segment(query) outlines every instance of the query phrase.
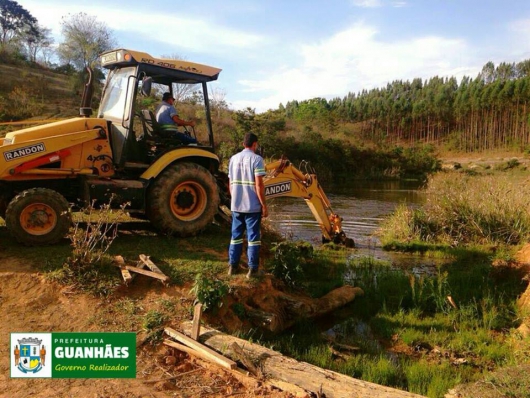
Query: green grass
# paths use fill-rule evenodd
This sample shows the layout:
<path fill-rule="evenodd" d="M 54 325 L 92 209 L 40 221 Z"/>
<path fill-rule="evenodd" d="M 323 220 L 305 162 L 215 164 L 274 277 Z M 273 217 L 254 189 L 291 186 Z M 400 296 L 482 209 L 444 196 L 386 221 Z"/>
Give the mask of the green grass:
<path fill-rule="evenodd" d="M 413 363 L 408 363 L 404 371 L 407 381 L 407 388 L 410 392 L 430 397 L 443 397 L 450 388 L 461 382 L 463 378 L 461 373 L 455 370 L 448 364 L 432 364 L 420 359 L 420 361 Z"/>
<path fill-rule="evenodd" d="M 425 192 L 427 198 L 425 206 L 420 209 L 410 209 L 403 205 L 398 208 L 394 214 L 383 223 L 380 234 L 383 245 L 389 247 L 405 244 L 427 242 L 454 246 L 471 243 L 478 244 L 516 244 L 530 240 L 530 214 L 527 210 L 530 206 L 530 186 L 522 178 L 514 176 L 500 178 L 496 175 L 482 175 L 472 176 L 456 173 L 439 173 L 431 178 Z"/>
<path fill-rule="evenodd" d="M 196 273 L 204 267 L 215 273 L 220 273 L 226 271 L 227 253 L 230 231 L 228 226 L 211 225 L 199 236 L 182 239 L 170 236 L 158 235 L 147 222 L 138 222 L 132 219 L 119 224 L 118 235 L 109 250 L 102 267 L 107 268 L 116 274 L 117 268 L 111 265 L 109 261 L 114 255 L 122 255 L 128 262 L 137 263 L 139 254 L 148 255 L 163 272 L 170 276 L 173 283 L 181 284 L 193 281 Z M 35 264 L 37 268 L 50 273 L 57 272 L 62 269 L 64 263 L 72 253 L 72 248 L 68 239 L 57 245 L 41 247 L 26 247 L 17 243 L 9 234 L 5 227 L 0 227 L 0 249 L 5 257 L 16 257 L 25 263 Z"/>
<path fill-rule="evenodd" d="M 390 355 L 383 349 L 373 344 L 368 348 L 362 344 L 364 339 L 354 340 L 352 331 L 345 327 L 342 342 L 360 346 L 361 352 L 351 355 L 346 355 L 342 358 L 336 358 L 326 342 L 319 335 L 316 325 L 306 322 L 271 342 L 263 342 L 275 348 L 296 359 L 367 381 L 406 390 L 431 397 L 443 397 L 447 391 L 461 381 L 471 381 L 476 379 L 475 371 L 471 371 L 453 366 L 447 361 L 429 361 L 425 359 L 416 360 L 411 357 L 396 355 Z"/>
<path fill-rule="evenodd" d="M 427 244 L 423 255 L 444 258 L 447 262 L 438 266 L 437 273 L 431 277 L 421 277 L 393 267 L 390 263 L 367 257 L 316 249 L 311 261 L 322 261 L 323 267 L 312 267 L 326 280 L 329 269 L 337 269 L 344 273 L 344 282 L 361 287 L 366 295 L 357 298 L 346 310 L 337 311 L 330 320 L 305 321 L 279 336 L 264 339 L 263 343 L 297 359 L 368 381 L 404 389 L 430 397 L 441 398 L 456 384 L 480 380 L 491 370 L 522 361 L 516 352 L 528 352 L 528 347 L 515 338 L 512 331 L 519 319 L 514 302 L 525 288 L 517 271 L 508 268 L 500 270 L 490 264 L 493 254 L 488 246 L 453 247 Z M 322 324 L 332 325 L 338 342 L 360 348 L 355 354 L 337 357 L 330 348 L 330 343 L 321 336 Z M 503 252 L 498 257 L 507 258 L 509 253 Z M 447 300 L 450 295 L 457 308 Z"/>

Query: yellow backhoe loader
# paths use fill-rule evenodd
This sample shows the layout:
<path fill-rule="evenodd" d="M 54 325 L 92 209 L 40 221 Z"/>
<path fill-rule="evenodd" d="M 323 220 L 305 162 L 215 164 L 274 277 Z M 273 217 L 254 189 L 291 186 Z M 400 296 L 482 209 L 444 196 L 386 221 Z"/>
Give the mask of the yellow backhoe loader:
<path fill-rule="evenodd" d="M 71 224 L 70 211 L 97 202 L 129 203 L 127 209 L 131 215 L 149 220 L 158 230 L 184 237 L 196 234 L 212 222 L 221 203 L 227 204 L 229 195 L 226 184 L 227 176 L 219 170 L 220 161 L 216 155 L 210 113 L 207 83 L 216 80 L 221 70 L 214 67 L 180 60 L 160 59 L 145 53 L 118 48 L 101 55 L 101 65 L 109 71 L 96 117 L 92 117 L 91 101 L 92 85 L 91 71 L 84 93 L 79 117 L 24 129 L 9 133 L 0 141 L 0 217 L 4 218 L 9 232 L 20 242 L 27 245 L 55 244 L 66 235 Z M 177 130 L 163 130 L 157 123 L 151 111 L 140 107 L 142 96 L 149 96 L 153 84 L 175 95 L 174 90 L 182 85 L 193 85 L 195 90 L 202 91 L 208 142 L 188 143 L 196 140 L 182 140 Z M 340 218 L 332 212 L 327 199 L 317 182 L 316 176 L 302 173 L 285 161 L 266 166 L 271 173 L 266 182 L 268 196 L 296 196 L 304 198 L 321 226 L 324 239 L 349 243 L 340 227 Z"/>
<path fill-rule="evenodd" d="M 0 142 L 0 217 L 4 218 L 8 229 L 19 242 L 30 245 L 55 243 L 65 236 L 70 226 L 69 208 L 73 204 L 83 206 L 93 201 L 108 202 L 113 195 L 116 203 L 130 202 L 128 209 L 133 215 L 147 218 L 160 230 L 182 236 L 193 235 L 211 223 L 217 211 L 220 199 L 216 178 L 219 171 L 219 160 L 215 153 L 208 98 L 207 83 L 216 80 L 221 70 L 210 66 L 178 60 L 158 59 L 141 52 L 120 49 L 107 52 L 101 55 L 102 66 L 109 70 L 97 116 L 92 118 L 91 99 L 92 78 L 86 85 L 79 117 L 8 133 Z M 176 132 L 160 130 L 149 112 L 138 107 L 140 96 L 149 94 L 154 83 L 173 94 L 176 85 L 195 85 L 194 90 L 202 89 L 209 143 L 187 145 L 179 141 Z"/>

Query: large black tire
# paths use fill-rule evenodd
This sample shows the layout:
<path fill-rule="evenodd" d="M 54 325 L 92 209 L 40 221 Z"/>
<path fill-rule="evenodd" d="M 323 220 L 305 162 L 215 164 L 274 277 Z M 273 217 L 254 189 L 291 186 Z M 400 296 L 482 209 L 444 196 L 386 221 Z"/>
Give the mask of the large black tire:
<path fill-rule="evenodd" d="M 216 214 L 220 199 L 216 182 L 211 173 L 200 165 L 192 163 L 179 163 L 169 167 L 159 175 L 150 188 L 148 193 L 147 212 L 149 218 L 154 227 L 163 232 L 183 237 L 193 236 L 202 230 L 212 222 Z"/>
<path fill-rule="evenodd" d="M 0 194 L 0 218 L 5 219 L 6 215 L 5 215 L 7 207 L 8 202 L 7 199 Z"/>
<path fill-rule="evenodd" d="M 23 191 L 12 199 L 7 207 L 5 219 L 7 228 L 17 241 L 28 246 L 39 245 L 47 245 L 56 243 L 65 237 L 68 232 L 71 225 L 71 220 L 68 203 L 64 197 L 55 191 L 44 188 L 34 188 Z"/>
<path fill-rule="evenodd" d="M 10 200 L 9 196 L 11 191 L 8 189 L 9 188 L 1 183 L 0 184 L 0 218 L 1 218 L 5 220 L 7 206 Z"/>

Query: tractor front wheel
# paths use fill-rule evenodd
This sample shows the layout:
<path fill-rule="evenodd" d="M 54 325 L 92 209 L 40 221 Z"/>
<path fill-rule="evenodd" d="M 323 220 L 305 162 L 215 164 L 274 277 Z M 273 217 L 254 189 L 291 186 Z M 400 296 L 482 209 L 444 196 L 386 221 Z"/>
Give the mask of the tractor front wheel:
<path fill-rule="evenodd" d="M 5 218 L 7 228 L 17 241 L 26 245 L 47 245 L 57 243 L 67 234 L 71 224 L 71 219 L 69 211 L 69 205 L 65 198 L 57 192 L 50 189 L 42 188 L 34 188 L 23 191 L 13 198 L 7 206 Z"/>
<path fill-rule="evenodd" d="M 216 214 L 220 199 L 215 179 L 209 171 L 200 165 L 192 163 L 180 163 L 171 166 L 159 175 L 151 187 L 148 194 L 147 214 L 153 225 L 161 231 L 183 237 L 192 236 L 199 232 L 212 222 Z"/>

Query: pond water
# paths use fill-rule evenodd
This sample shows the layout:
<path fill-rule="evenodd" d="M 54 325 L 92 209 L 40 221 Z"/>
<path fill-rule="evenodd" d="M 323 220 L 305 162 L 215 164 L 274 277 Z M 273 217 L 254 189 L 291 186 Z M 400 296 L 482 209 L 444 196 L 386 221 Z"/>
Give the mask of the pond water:
<path fill-rule="evenodd" d="M 343 229 L 348 237 L 354 239 L 356 247 L 355 255 L 373 256 L 378 259 L 387 260 L 398 266 L 413 266 L 430 261 L 410 255 L 386 252 L 381 249 L 380 243 L 375 233 L 383 219 L 393 213 L 396 207 L 402 203 L 412 207 L 420 206 L 425 202 L 425 197 L 421 190 L 423 181 L 355 181 L 351 186 L 343 187 L 326 193 L 330 201 L 334 212 L 343 218 Z M 318 224 L 303 199 L 295 198 L 277 198 L 269 201 L 270 213 L 270 223 L 286 237 L 293 240 L 302 240 L 317 244 L 321 242 L 321 233 Z"/>

